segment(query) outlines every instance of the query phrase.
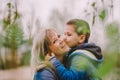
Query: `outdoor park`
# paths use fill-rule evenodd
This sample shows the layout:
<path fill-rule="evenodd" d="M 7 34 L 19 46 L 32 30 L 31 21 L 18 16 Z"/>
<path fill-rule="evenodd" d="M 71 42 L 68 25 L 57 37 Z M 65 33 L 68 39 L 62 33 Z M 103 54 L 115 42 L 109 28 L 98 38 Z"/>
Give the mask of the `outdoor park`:
<path fill-rule="evenodd" d="M 43 27 L 51 27 L 56 29 L 60 32 L 59 33 L 63 34 L 65 23 L 70 19 L 74 18 L 78 18 L 86 20 L 89 23 L 91 31 L 90 41 L 88 42 L 93 42 L 101 47 L 103 56 L 104 56 L 104 61 L 101 66 L 99 75 L 104 80 L 120 80 L 120 64 L 119 60 L 120 54 L 120 14 L 119 16 L 120 10 L 120 1 L 118 0 L 0 0 L 0 80 L 32 80 L 32 76 L 33 77 L 30 65 L 31 51 L 33 40 L 34 37 L 36 32 Z"/>

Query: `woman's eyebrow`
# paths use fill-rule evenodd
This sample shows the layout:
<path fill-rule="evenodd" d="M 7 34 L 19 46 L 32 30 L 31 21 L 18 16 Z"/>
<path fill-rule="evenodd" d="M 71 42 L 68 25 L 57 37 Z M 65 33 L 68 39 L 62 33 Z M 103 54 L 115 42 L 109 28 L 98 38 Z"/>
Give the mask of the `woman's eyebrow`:
<path fill-rule="evenodd" d="M 51 40 L 52 44 L 56 39 L 56 37 L 52 37 Z"/>

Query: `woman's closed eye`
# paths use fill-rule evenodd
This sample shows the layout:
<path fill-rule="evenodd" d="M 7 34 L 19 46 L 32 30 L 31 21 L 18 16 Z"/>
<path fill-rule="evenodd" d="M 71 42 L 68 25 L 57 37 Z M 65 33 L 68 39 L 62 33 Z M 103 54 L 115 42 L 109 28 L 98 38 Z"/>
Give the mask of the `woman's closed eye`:
<path fill-rule="evenodd" d="M 53 44 L 55 44 L 57 40 L 56 38 L 53 42 Z"/>
<path fill-rule="evenodd" d="M 55 44 L 58 40 L 59 37 L 60 39 L 61 35 L 58 35 L 58 38 L 54 39 L 52 43 Z"/>

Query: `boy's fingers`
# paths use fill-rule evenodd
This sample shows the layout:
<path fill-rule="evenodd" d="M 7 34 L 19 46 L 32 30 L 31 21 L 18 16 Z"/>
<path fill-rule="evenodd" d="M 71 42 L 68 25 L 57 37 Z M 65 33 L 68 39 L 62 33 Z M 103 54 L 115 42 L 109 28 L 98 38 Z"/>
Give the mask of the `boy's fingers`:
<path fill-rule="evenodd" d="M 51 53 L 51 56 L 55 56 L 54 53 Z"/>
<path fill-rule="evenodd" d="M 51 58 L 50 54 L 47 54 L 45 57 L 46 60 L 49 60 Z"/>
<path fill-rule="evenodd" d="M 51 53 L 47 54 L 45 58 L 46 60 L 50 60 L 51 58 L 55 56 L 54 53 Z"/>

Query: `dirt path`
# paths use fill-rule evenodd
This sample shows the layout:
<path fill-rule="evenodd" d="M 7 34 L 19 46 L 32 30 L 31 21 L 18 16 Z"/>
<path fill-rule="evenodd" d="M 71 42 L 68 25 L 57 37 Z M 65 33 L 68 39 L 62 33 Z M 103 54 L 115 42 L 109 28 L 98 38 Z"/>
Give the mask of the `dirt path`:
<path fill-rule="evenodd" d="M 20 67 L 20 68 L 8 70 L 0 70 L 0 80 L 32 80 L 32 76 L 30 67 Z M 110 73 L 106 76 L 104 76 L 106 77 L 102 79 L 105 80 L 120 80 L 120 69 L 116 69 L 118 70 L 112 70 L 114 71 Z"/>
<path fill-rule="evenodd" d="M 0 70 L 0 80 L 32 80 L 31 71 L 30 67 L 20 67 L 20 68 L 8 70 Z"/>

